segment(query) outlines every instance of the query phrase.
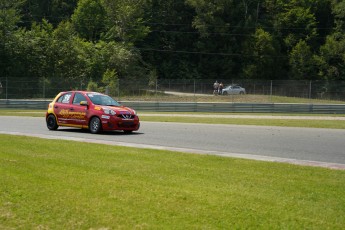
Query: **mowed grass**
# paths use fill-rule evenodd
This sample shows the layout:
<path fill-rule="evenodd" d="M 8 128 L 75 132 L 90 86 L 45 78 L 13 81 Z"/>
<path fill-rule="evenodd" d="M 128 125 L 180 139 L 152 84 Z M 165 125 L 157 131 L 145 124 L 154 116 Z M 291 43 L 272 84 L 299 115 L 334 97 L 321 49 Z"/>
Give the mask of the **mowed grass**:
<path fill-rule="evenodd" d="M 47 110 L 32 110 L 14 109 L 0 109 L 0 116 L 22 116 L 39 117 L 44 117 L 46 113 Z"/>
<path fill-rule="evenodd" d="M 167 116 L 161 116 L 163 117 L 146 115 L 139 117 L 141 121 L 168 122 L 173 122 L 194 123 L 217 124 L 225 124 L 248 125 L 270 126 L 291 127 L 318 128 L 324 128 L 345 129 L 345 120 L 322 120 L 322 118 L 319 120 L 311 120 L 303 119 L 299 120 L 295 119 L 274 119 L 260 118 L 259 114 L 257 118 L 238 118 L 204 117 L 193 117 L 193 114 L 189 117 Z"/>
<path fill-rule="evenodd" d="M 345 171 L 274 163 L 163 151 L 131 148 L 57 140 L 50 140 L 18 136 L 0 135 L 0 229 L 345 229 Z"/>
<path fill-rule="evenodd" d="M 297 127 L 320 128 L 326 128 L 345 129 L 345 120 L 327 120 L 321 119 L 325 116 L 339 117 L 343 117 L 343 114 L 331 114 L 333 115 L 325 114 L 257 114 L 248 114 L 251 115 L 256 115 L 258 118 L 233 118 L 211 117 L 197 117 L 193 115 L 203 115 L 201 114 L 210 115 L 228 115 L 232 113 L 187 113 L 157 113 L 159 114 L 163 114 L 164 116 L 157 116 L 156 113 L 144 112 L 139 112 L 140 121 L 167 122 L 199 123 L 214 124 L 226 124 L 249 125 L 274 126 L 289 127 Z M 12 110 L 2 109 L 0 112 L 0 116 L 20 116 L 43 117 L 45 116 L 45 110 Z M 299 115 L 312 117 L 315 116 L 321 117 L 319 120 L 298 119 L 278 119 L 262 118 L 262 115 L 270 115 L 277 116 L 281 115 L 294 117 Z M 168 114 L 177 115 L 177 116 L 166 116 Z M 191 116 L 178 116 L 180 114 L 187 115 Z M 236 115 L 240 115 L 237 112 Z"/>

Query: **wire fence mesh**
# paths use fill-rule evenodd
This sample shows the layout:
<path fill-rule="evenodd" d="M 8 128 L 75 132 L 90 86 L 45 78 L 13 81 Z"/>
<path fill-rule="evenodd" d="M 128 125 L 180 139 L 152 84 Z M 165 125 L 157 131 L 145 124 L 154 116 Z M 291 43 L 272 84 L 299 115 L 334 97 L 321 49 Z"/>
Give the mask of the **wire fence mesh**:
<path fill-rule="evenodd" d="M 213 101 L 228 102 L 272 103 L 276 102 L 283 103 L 306 103 L 310 102 L 345 103 L 345 82 L 341 81 L 305 81 L 283 80 L 239 80 L 235 79 L 222 82 L 224 86 L 223 93 L 217 94 L 214 93 L 214 80 L 206 79 L 197 80 L 191 79 L 186 80 L 166 79 L 134 81 L 118 80 L 110 84 L 106 85 L 101 82 L 95 82 L 92 86 L 87 82 L 67 81 L 69 80 L 55 82 L 42 79 L 10 78 L 0 77 L 0 99 L 52 99 L 59 92 L 73 90 L 87 90 L 96 91 L 108 94 L 119 100 L 144 101 L 182 101 L 205 102 Z M 236 86 L 242 90 L 231 89 L 226 92 L 227 86 Z"/>

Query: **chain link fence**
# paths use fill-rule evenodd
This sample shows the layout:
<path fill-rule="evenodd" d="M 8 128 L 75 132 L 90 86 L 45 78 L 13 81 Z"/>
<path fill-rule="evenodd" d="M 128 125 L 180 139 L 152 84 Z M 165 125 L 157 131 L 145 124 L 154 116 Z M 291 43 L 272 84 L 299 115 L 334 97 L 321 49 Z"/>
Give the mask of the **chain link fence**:
<path fill-rule="evenodd" d="M 101 82 L 94 82 L 91 84 L 82 81 L 78 82 L 74 81 L 54 82 L 48 81 L 44 79 L 33 80 L 22 78 L 8 78 L 0 77 L 0 99 L 53 99 L 58 92 L 73 90 L 88 90 L 97 91 L 108 94 L 120 101 L 155 101 L 160 102 L 169 101 L 213 102 L 218 101 L 223 102 L 276 103 L 309 103 L 309 102 L 341 103 L 345 103 L 345 82 L 341 81 L 304 81 L 282 80 L 235 80 L 237 79 L 223 81 L 224 87 L 237 85 L 245 89 L 245 94 L 235 93 L 226 95 L 215 95 L 213 85 L 215 81 L 211 79 L 193 80 L 178 80 L 174 79 L 146 81 L 133 81 L 119 80 L 108 85 Z"/>

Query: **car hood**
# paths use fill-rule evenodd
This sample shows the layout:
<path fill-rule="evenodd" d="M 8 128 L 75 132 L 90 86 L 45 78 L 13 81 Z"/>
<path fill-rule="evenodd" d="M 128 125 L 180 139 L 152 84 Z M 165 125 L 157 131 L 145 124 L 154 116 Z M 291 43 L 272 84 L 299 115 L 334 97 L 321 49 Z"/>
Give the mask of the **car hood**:
<path fill-rule="evenodd" d="M 133 114 L 134 116 L 135 112 L 133 109 L 123 106 L 102 106 L 103 108 L 110 109 L 114 110 L 117 114 Z"/>

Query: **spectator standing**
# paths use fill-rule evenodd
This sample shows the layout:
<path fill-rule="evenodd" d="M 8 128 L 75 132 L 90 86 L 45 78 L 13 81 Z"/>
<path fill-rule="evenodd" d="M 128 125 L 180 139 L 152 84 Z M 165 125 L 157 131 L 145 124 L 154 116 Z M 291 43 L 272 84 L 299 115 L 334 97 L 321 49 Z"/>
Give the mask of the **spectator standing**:
<path fill-rule="evenodd" d="M 217 80 L 216 80 L 214 84 L 213 85 L 213 94 L 216 95 L 218 94 L 219 86 L 219 84 Z"/>
<path fill-rule="evenodd" d="M 223 83 L 221 82 L 219 85 L 218 90 L 218 94 L 221 95 L 222 95 L 222 91 L 224 87 Z"/>

